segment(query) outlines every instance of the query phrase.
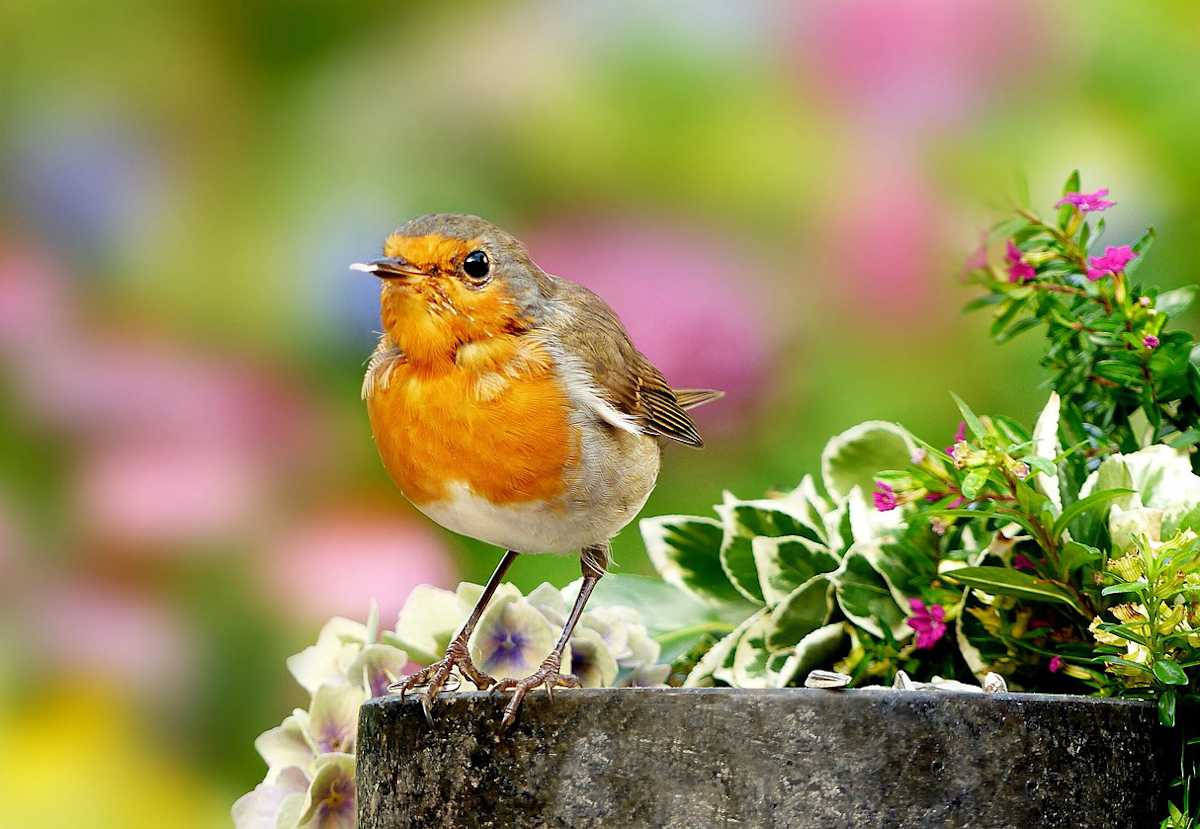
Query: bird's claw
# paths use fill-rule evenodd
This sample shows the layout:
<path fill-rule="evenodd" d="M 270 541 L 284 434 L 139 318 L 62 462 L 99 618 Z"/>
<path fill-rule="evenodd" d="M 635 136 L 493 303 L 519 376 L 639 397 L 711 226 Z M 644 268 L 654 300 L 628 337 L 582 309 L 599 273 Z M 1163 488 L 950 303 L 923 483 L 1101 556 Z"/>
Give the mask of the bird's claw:
<path fill-rule="evenodd" d="M 442 659 L 423 668 L 402 680 L 389 686 L 389 692 L 398 693 L 404 699 L 407 693 L 417 688 L 424 688 L 421 698 L 422 709 L 428 722 L 432 725 L 432 709 L 438 695 L 443 691 L 457 691 L 461 685 L 463 675 L 480 690 L 485 690 L 497 683 L 495 679 L 476 668 L 470 657 L 465 642 L 456 639 L 451 644 Z"/>
<path fill-rule="evenodd" d="M 539 669 L 529 676 L 521 679 L 505 679 L 498 681 L 492 689 L 494 693 L 514 692 L 512 698 L 506 706 L 500 727 L 503 732 L 515 722 L 518 711 L 525 697 L 530 691 L 542 686 L 546 688 L 548 698 L 552 701 L 554 687 L 580 688 L 581 684 L 578 678 L 570 674 L 561 674 L 559 659 L 552 654 Z"/>

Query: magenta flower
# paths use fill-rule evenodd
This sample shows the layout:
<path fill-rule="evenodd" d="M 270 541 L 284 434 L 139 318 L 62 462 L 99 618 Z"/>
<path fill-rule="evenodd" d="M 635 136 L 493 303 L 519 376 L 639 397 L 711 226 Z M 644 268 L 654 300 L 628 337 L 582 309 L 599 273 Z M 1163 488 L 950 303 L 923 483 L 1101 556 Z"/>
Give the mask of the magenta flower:
<path fill-rule="evenodd" d="M 1035 566 L 1031 560 L 1024 554 L 1018 553 L 1013 557 L 1012 564 L 1014 569 L 1025 571 L 1031 571 L 1035 570 Z"/>
<path fill-rule="evenodd" d="M 1143 338 L 1143 345 L 1148 349 L 1156 349 L 1160 344 L 1160 339 L 1154 335 L 1148 335 Z"/>
<path fill-rule="evenodd" d="M 946 454 L 953 458 L 955 455 L 954 445 L 958 443 L 966 440 L 966 426 L 965 421 L 960 420 L 957 427 L 954 437 L 954 443 L 945 450 Z"/>
<path fill-rule="evenodd" d="M 1138 255 L 1127 245 L 1107 247 L 1103 256 L 1091 258 L 1091 267 L 1087 272 L 1087 278 L 1091 281 L 1096 281 L 1108 276 L 1113 276 L 1121 271 Z"/>
<path fill-rule="evenodd" d="M 1068 205 L 1074 206 L 1083 214 L 1102 211 L 1114 206 L 1116 202 L 1105 199 L 1109 192 L 1108 188 L 1102 188 L 1090 194 L 1075 192 L 1068 193 L 1055 204 L 1056 208 Z"/>
<path fill-rule="evenodd" d="M 1053 673 L 1060 671 L 1063 665 L 1063 659 L 1059 656 L 1053 656 L 1048 663 L 1048 670 Z"/>
<path fill-rule="evenodd" d="M 899 505 L 893 487 L 882 481 L 877 481 L 877 487 L 873 494 L 874 505 L 878 511 L 885 512 L 893 510 Z"/>
<path fill-rule="evenodd" d="M 945 634 L 947 629 L 945 622 L 945 609 L 939 605 L 933 605 L 927 606 L 923 601 L 914 598 L 910 600 L 910 607 L 913 615 L 906 620 L 906 624 L 916 632 L 916 649 L 932 649 Z"/>
<path fill-rule="evenodd" d="M 1036 277 L 1036 272 L 1033 267 L 1022 260 L 1022 253 L 1011 239 L 1006 241 L 1006 259 L 1008 263 L 1010 282 L 1016 283 L 1029 281 Z"/>

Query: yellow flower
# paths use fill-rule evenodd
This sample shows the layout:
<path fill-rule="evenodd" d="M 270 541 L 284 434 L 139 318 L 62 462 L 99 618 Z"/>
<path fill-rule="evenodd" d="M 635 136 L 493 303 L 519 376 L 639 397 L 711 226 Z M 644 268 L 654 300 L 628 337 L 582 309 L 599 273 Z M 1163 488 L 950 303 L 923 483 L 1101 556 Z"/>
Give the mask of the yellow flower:
<path fill-rule="evenodd" d="M 1062 673 L 1077 679 L 1088 680 L 1093 679 L 1093 675 L 1084 668 L 1068 663 L 1064 663 L 1062 669 Z"/>
<path fill-rule="evenodd" d="M 1010 629 L 1011 636 L 1018 639 L 1022 638 L 1027 629 L 1028 623 L 1032 615 L 1032 610 L 1028 609 L 1022 609 L 1017 615 Z"/>
<path fill-rule="evenodd" d="M 1164 602 L 1161 606 L 1157 623 L 1157 632 L 1163 636 L 1172 632 L 1184 621 L 1185 609 L 1183 605 L 1177 605 L 1169 608 Z"/>
<path fill-rule="evenodd" d="M 43 689 L 32 705 L 16 705 L 12 699 L 0 698 L 0 802 L 4 802 L 3 826 L 27 829 L 54 829 L 58 827 L 87 827 L 97 829 L 196 829 L 229 825 L 228 806 L 224 794 L 167 752 L 168 739 L 156 739 L 152 729 L 137 719 L 138 707 L 115 692 L 84 685 Z"/>
<path fill-rule="evenodd" d="M 1144 606 L 1140 604 L 1126 603 L 1114 607 L 1110 610 L 1118 620 L 1125 623 L 1144 622 L 1148 620 L 1148 615 Z"/>
<path fill-rule="evenodd" d="M 1089 630 L 1098 643 L 1107 645 L 1122 646 L 1126 645 L 1126 640 L 1116 635 L 1100 629 L 1100 626 L 1104 621 L 1097 615 L 1089 626 Z"/>
<path fill-rule="evenodd" d="M 1126 582 L 1135 582 L 1145 574 L 1140 556 L 1134 552 L 1118 558 L 1110 559 L 1105 568 L 1115 573 Z"/>
<path fill-rule="evenodd" d="M 969 607 L 968 612 L 979 620 L 985 629 L 989 634 L 996 635 L 1000 630 L 1002 626 L 1002 621 L 997 611 L 994 607 L 979 608 L 980 607 Z"/>

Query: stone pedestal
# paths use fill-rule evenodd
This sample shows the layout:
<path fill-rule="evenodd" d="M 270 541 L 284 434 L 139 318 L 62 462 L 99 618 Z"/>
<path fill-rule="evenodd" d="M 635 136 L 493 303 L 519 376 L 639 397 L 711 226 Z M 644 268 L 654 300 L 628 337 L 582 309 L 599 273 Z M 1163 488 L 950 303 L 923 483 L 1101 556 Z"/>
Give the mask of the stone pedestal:
<path fill-rule="evenodd" d="M 698 689 L 560 690 L 550 702 L 542 691 L 527 699 L 517 724 L 506 735 L 496 733 L 505 700 L 479 692 L 444 696 L 429 726 L 416 699 L 376 698 L 362 707 L 358 748 L 360 829 L 411 827 L 621 827 L 820 827 L 923 827 L 1121 829 L 1156 827 L 1164 812 L 1164 786 L 1178 757 L 1149 704 L 1063 696 L 931 692 Z"/>

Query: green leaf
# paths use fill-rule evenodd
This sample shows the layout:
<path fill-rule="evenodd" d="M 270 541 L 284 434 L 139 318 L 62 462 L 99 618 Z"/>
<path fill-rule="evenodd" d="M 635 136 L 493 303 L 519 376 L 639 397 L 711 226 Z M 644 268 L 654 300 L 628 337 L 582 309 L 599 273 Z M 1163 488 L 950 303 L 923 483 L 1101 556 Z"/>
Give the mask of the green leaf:
<path fill-rule="evenodd" d="M 1174 727 L 1176 722 L 1176 708 L 1177 696 L 1176 691 L 1172 688 L 1168 688 L 1160 694 L 1157 705 L 1158 716 L 1160 724 L 1166 727 Z"/>
<path fill-rule="evenodd" d="M 1188 685 L 1188 678 L 1186 672 L 1178 663 L 1167 657 L 1158 657 L 1152 667 L 1154 676 L 1161 682 L 1168 685 Z"/>
<path fill-rule="evenodd" d="M 1176 449 L 1186 449 L 1200 442 L 1200 430 L 1190 429 L 1179 434 L 1167 441 L 1168 445 Z"/>
<path fill-rule="evenodd" d="M 1094 364 L 1094 371 L 1096 375 L 1124 386 L 1139 385 L 1143 379 L 1140 368 L 1118 359 L 1107 359 L 1098 361 Z"/>
<path fill-rule="evenodd" d="M 846 636 L 846 629 L 843 623 L 837 622 L 820 628 L 806 635 L 796 645 L 774 679 L 774 686 L 783 688 L 799 675 L 828 662 L 839 650 Z"/>
<path fill-rule="evenodd" d="M 667 582 L 704 601 L 719 602 L 738 602 L 742 596 L 726 575 L 721 563 L 721 550 L 724 532 L 720 521 L 705 517 L 669 515 L 644 519 L 639 526 L 650 559 L 661 577 Z"/>
<path fill-rule="evenodd" d="M 763 608 L 746 618 L 731 632 L 727 634 L 709 649 L 697 663 L 684 681 L 684 687 L 701 687 L 712 685 L 714 678 L 732 677 L 731 671 L 736 647 L 748 629 L 757 624 L 766 616 L 767 610 Z M 598 583 L 602 585 L 607 579 L 603 579 Z"/>
<path fill-rule="evenodd" d="M 1151 671 L 1146 665 L 1119 657 L 1108 655 L 1103 655 L 1099 657 L 1099 661 L 1109 665 L 1116 665 L 1148 675 L 1152 675 Z"/>
<path fill-rule="evenodd" d="M 1070 573 L 1081 566 L 1100 560 L 1104 554 L 1098 549 L 1076 541 L 1071 541 L 1064 545 L 1060 553 L 1060 561 L 1064 571 Z"/>
<path fill-rule="evenodd" d="M 789 536 L 780 538 L 758 537 L 752 540 L 752 549 L 764 598 L 768 604 L 773 604 L 786 598 L 790 593 L 816 575 L 836 570 L 839 562 L 828 549 L 802 536 Z"/>
<path fill-rule="evenodd" d="M 735 647 L 731 676 L 729 680 L 737 688 L 766 688 L 772 684 L 768 671 L 771 654 L 766 645 L 766 637 L 771 628 L 771 620 L 767 617 L 763 617 L 747 629 Z"/>
<path fill-rule="evenodd" d="M 1081 178 L 1079 170 L 1075 169 L 1069 175 L 1064 183 L 1061 195 L 1065 196 L 1070 193 L 1076 193 L 1081 192 Z"/>
<path fill-rule="evenodd" d="M 814 577 L 794 591 L 774 608 L 770 615 L 770 626 L 766 634 L 766 646 L 772 651 L 795 646 L 804 636 L 828 622 L 833 609 L 832 596 L 832 586 L 827 575 L 821 574 Z"/>
<path fill-rule="evenodd" d="M 912 632 L 905 624 L 906 615 L 896 603 L 884 579 L 871 565 L 869 561 L 862 553 L 853 549 L 844 556 L 841 568 L 831 576 L 836 588 L 837 601 L 843 613 L 852 623 L 878 638 L 883 638 L 885 628 L 897 639 L 907 638 Z"/>
<path fill-rule="evenodd" d="M 1147 589 L 1148 585 L 1144 578 L 1134 582 L 1123 582 L 1105 587 L 1101 592 L 1101 596 L 1121 595 L 1131 593 L 1140 592 Z"/>
<path fill-rule="evenodd" d="M 1061 603 L 1067 604 L 1081 613 L 1083 612 L 1076 599 L 1071 593 L 1059 585 L 1037 577 L 1031 574 L 1005 567 L 991 566 L 969 566 L 946 571 L 943 578 L 989 593 L 1008 595 L 1025 599 Z"/>
<path fill-rule="evenodd" d="M 1069 204 L 1062 207 L 1058 208 L 1057 219 L 1057 224 L 1060 229 L 1066 229 L 1071 219 L 1075 212 L 1075 208 Z M 1063 195 L 1073 192 L 1080 192 L 1080 178 L 1078 170 L 1074 170 L 1064 185 Z"/>
<path fill-rule="evenodd" d="M 1189 285 L 1161 293 L 1157 296 L 1154 306 L 1159 313 L 1171 317 L 1178 315 L 1189 308 L 1193 302 L 1197 293 L 1197 285 Z"/>
<path fill-rule="evenodd" d="M 724 502 L 715 508 L 722 521 L 724 532 L 720 553 L 721 565 L 729 581 L 744 597 L 757 604 L 765 604 L 752 546 L 752 539 L 759 536 L 777 537 L 801 535 L 819 543 L 824 532 L 809 525 L 802 517 L 800 505 L 786 499 L 764 499 L 743 501 L 726 492 Z"/>
<path fill-rule="evenodd" d="M 1156 237 L 1155 229 L 1152 227 L 1147 229 L 1140 239 L 1131 247 L 1136 256 L 1125 268 L 1126 275 L 1131 276 L 1136 273 L 1141 266 Z"/>
<path fill-rule="evenodd" d="M 1053 461 L 1033 455 L 1025 455 L 1020 460 L 1025 463 L 1035 472 L 1049 476 L 1053 476 L 1057 474 L 1057 469 Z"/>
<path fill-rule="evenodd" d="M 961 487 L 961 492 L 963 497 L 970 501 L 976 500 L 979 494 L 987 482 L 989 472 L 985 469 L 972 469 L 964 478 Z"/>
<path fill-rule="evenodd" d="M 727 532 L 720 553 L 721 564 L 729 580 L 743 597 L 755 604 L 765 604 L 765 599 L 761 591 L 761 585 L 754 559 L 751 538 Z"/>
<path fill-rule="evenodd" d="M 1106 505 L 1111 501 L 1122 496 L 1130 494 L 1135 490 L 1124 488 L 1115 488 L 1095 492 L 1085 498 L 1079 500 L 1064 509 L 1062 513 L 1055 522 L 1052 533 L 1054 538 L 1060 538 L 1064 532 L 1077 517 L 1098 506 Z"/>
<path fill-rule="evenodd" d="M 962 309 L 963 313 L 966 313 L 1003 302 L 1007 298 L 1004 294 L 996 293 L 990 293 L 974 299 L 966 303 Z"/>
<path fill-rule="evenodd" d="M 824 448 L 821 459 L 822 474 L 826 490 L 838 502 L 844 501 L 856 485 L 865 493 L 870 493 L 875 487 L 875 476 L 882 470 L 902 469 L 909 465 L 916 446 L 908 432 L 897 424 L 884 421 L 868 421 L 857 425 L 831 439 Z"/>
<path fill-rule="evenodd" d="M 951 396 L 957 405 L 967 426 L 976 437 L 985 437 L 986 431 L 981 421 L 964 401 L 951 391 Z"/>

